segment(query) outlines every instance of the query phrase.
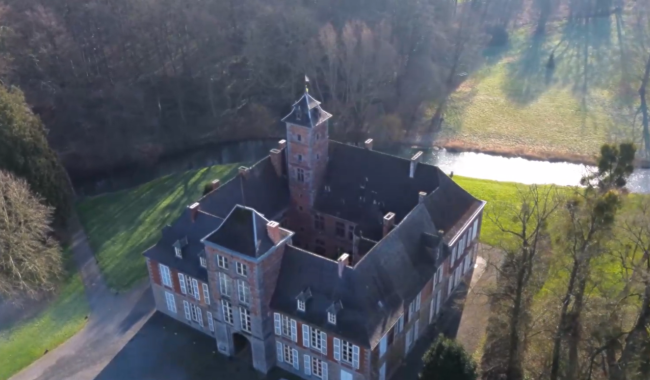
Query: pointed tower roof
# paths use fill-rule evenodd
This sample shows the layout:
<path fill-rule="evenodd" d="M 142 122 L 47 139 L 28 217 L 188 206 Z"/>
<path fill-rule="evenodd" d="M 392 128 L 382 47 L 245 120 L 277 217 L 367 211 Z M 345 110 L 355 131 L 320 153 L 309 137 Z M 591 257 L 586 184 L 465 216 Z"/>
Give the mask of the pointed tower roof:
<path fill-rule="evenodd" d="M 301 98 L 293 104 L 291 112 L 281 120 L 285 122 L 305 127 L 312 128 L 324 122 L 333 116 L 331 114 L 323 110 L 320 106 L 320 102 L 314 98 L 306 91 Z"/>
<path fill-rule="evenodd" d="M 263 216 L 253 209 L 239 205 L 236 205 L 218 229 L 204 239 L 209 242 L 242 254 L 253 257 L 258 257 L 274 246 L 273 241 L 269 238 L 266 227 L 268 220 Z"/>

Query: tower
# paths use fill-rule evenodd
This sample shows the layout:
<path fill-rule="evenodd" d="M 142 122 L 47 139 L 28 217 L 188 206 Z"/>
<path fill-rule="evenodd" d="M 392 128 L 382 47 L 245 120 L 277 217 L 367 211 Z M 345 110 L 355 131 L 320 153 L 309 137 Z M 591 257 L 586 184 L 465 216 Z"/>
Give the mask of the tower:
<path fill-rule="evenodd" d="M 322 182 L 328 158 L 328 120 L 333 116 L 320 108 L 320 102 L 313 98 L 306 90 L 302 97 L 293 104 L 291 112 L 281 120 L 286 123 L 287 137 L 286 155 L 292 209 L 299 214 L 309 214 L 319 188 Z"/>

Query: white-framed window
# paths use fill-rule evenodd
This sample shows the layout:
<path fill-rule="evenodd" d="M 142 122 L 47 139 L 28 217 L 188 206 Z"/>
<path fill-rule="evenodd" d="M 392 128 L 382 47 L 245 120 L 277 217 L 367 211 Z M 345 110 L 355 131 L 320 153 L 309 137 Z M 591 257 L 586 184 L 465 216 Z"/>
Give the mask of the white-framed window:
<path fill-rule="evenodd" d="M 247 308 L 240 307 L 240 317 L 241 329 L 244 331 L 251 333 L 252 332 L 251 317 L 250 312 Z"/>
<path fill-rule="evenodd" d="M 415 300 L 415 310 L 416 312 L 420 310 L 421 304 L 421 291 L 417 296 Z"/>
<path fill-rule="evenodd" d="M 178 258 L 182 258 L 182 249 L 179 247 L 174 247 L 175 251 L 175 256 Z"/>
<path fill-rule="evenodd" d="M 200 326 L 204 326 L 203 320 L 202 311 L 199 306 L 192 304 L 190 304 L 192 319 L 196 322 L 198 322 Z"/>
<path fill-rule="evenodd" d="M 202 283 L 202 287 L 203 293 L 204 301 L 208 306 L 210 303 L 209 287 L 207 283 Z"/>
<path fill-rule="evenodd" d="M 298 310 L 304 312 L 305 310 L 305 306 L 306 306 L 304 301 L 302 300 L 297 300 L 297 306 Z"/>
<path fill-rule="evenodd" d="M 350 364 L 354 363 L 353 362 L 353 344 L 344 340 L 341 340 L 341 360 Z"/>
<path fill-rule="evenodd" d="M 454 276 L 453 271 L 451 276 L 449 276 L 448 283 L 448 289 L 447 296 L 449 297 L 451 294 L 453 289 L 454 281 Z"/>
<path fill-rule="evenodd" d="M 303 368 L 304 366 L 304 372 L 307 376 L 311 376 L 311 360 L 310 356 L 305 354 L 304 357 L 304 363 Z"/>
<path fill-rule="evenodd" d="M 236 273 L 240 275 L 246 277 L 248 276 L 248 269 L 247 265 L 239 262 L 236 262 Z"/>
<path fill-rule="evenodd" d="M 287 336 L 291 336 L 290 318 L 286 316 L 282 315 L 282 335 Z"/>
<path fill-rule="evenodd" d="M 332 313 L 328 313 L 328 322 L 332 324 L 336 325 L 336 315 Z"/>
<path fill-rule="evenodd" d="M 208 326 L 210 331 L 212 332 L 216 331 L 214 329 L 214 322 L 212 313 L 209 311 L 206 312 L 206 317 L 208 320 Z"/>
<path fill-rule="evenodd" d="M 311 360 L 311 371 L 312 375 L 322 379 L 326 379 L 327 378 L 324 374 L 324 367 L 325 369 L 327 364 L 323 362 L 323 361 L 316 357 L 312 357 Z"/>
<path fill-rule="evenodd" d="M 283 358 L 284 362 L 289 364 L 293 364 L 293 356 L 291 351 L 291 347 L 288 345 L 283 344 Z"/>
<path fill-rule="evenodd" d="M 221 255 L 217 255 L 217 263 L 218 267 L 225 269 L 228 269 L 228 259 L 225 257 Z"/>
<path fill-rule="evenodd" d="M 244 281 L 242 280 L 238 280 L 237 285 L 238 283 L 238 297 L 240 302 L 247 305 L 251 303 L 251 294 L 250 285 Z"/>
<path fill-rule="evenodd" d="M 454 262 L 455 264 L 457 254 L 458 252 L 458 245 L 457 245 L 453 247 L 451 259 L 450 265 L 453 266 Z"/>
<path fill-rule="evenodd" d="M 219 282 L 220 292 L 222 296 L 226 296 L 230 298 L 231 294 L 232 279 L 227 275 L 225 273 L 219 272 L 218 276 L 219 278 Z"/>
<path fill-rule="evenodd" d="M 229 302 L 225 300 L 221 300 L 222 311 L 223 315 L 224 322 L 233 325 L 234 323 L 233 313 L 232 306 Z"/>
<path fill-rule="evenodd" d="M 198 282 L 197 280 L 192 278 L 188 276 L 185 276 L 185 278 L 187 286 L 188 293 L 192 296 L 197 300 L 200 300 L 200 296 Z"/>
<path fill-rule="evenodd" d="M 191 313 L 190 306 L 189 302 L 184 300 L 183 302 L 185 317 L 188 321 L 191 321 L 192 319 Z"/>
<path fill-rule="evenodd" d="M 173 288 L 173 284 L 169 267 L 166 266 L 162 264 L 159 264 L 159 269 L 161 277 L 162 284 L 170 288 Z"/>
<path fill-rule="evenodd" d="M 178 273 L 179 285 L 180 285 L 181 293 L 183 294 L 187 294 L 187 285 L 184 274 L 180 273 Z"/>
<path fill-rule="evenodd" d="M 416 300 L 414 300 L 410 303 L 408 311 L 407 322 L 408 322 L 413 318 L 416 311 Z"/>
<path fill-rule="evenodd" d="M 310 333 L 310 343 L 311 347 L 319 351 L 322 351 L 324 345 L 326 345 L 326 335 L 321 331 L 312 327 Z"/>
<path fill-rule="evenodd" d="M 387 335 L 384 335 L 380 341 L 379 348 L 379 356 L 380 358 L 384 355 L 387 350 Z"/>
<path fill-rule="evenodd" d="M 167 307 L 168 310 L 173 313 L 177 313 L 175 298 L 173 293 L 165 291 L 165 295 Z"/>
<path fill-rule="evenodd" d="M 438 278 L 437 276 L 438 282 L 439 283 L 441 283 L 443 280 L 444 271 L 444 267 L 441 265 L 442 266 L 438 267 L 437 272 L 436 271 Z"/>
<path fill-rule="evenodd" d="M 398 329 L 398 333 L 401 333 L 403 331 L 404 327 L 404 317 L 403 315 L 399 317 L 397 328 Z"/>
<path fill-rule="evenodd" d="M 207 262 L 205 257 L 200 257 L 200 263 L 201 267 L 206 268 L 207 268 Z"/>

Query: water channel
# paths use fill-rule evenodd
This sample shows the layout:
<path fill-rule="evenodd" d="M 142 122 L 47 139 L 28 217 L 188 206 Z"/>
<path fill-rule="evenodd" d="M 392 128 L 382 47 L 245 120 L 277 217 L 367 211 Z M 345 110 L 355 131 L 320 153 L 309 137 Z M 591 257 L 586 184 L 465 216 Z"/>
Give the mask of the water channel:
<path fill-rule="evenodd" d="M 268 155 L 268 151 L 277 145 L 277 139 L 247 141 L 212 145 L 164 157 L 154 165 L 144 166 L 136 166 L 99 174 L 95 177 L 71 178 L 79 196 L 90 196 L 125 189 L 139 185 L 164 175 L 195 169 L 217 164 L 224 164 L 241 162 L 252 163 Z M 468 177 L 528 184 L 555 184 L 565 186 L 578 185 L 581 177 L 590 169 L 584 165 L 560 162 L 535 161 L 522 158 L 513 158 L 468 152 L 459 153 L 436 149 L 425 150 L 423 161 L 439 166 L 444 172 Z M 643 193 L 650 193 L 650 169 L 637 169 L 630 179 L 628 187 L 632 192 Z M 421 149 L 400 147 L 386 149 L 387 152 L 408 158 Z"/>

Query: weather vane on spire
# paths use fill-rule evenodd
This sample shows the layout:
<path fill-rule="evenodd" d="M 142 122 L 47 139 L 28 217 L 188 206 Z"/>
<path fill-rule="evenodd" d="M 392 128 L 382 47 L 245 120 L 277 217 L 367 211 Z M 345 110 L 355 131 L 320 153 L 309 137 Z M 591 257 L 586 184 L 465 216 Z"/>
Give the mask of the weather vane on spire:
<path fill-rule="evenodd" d="M 309 91 L 309 83 L 310 81 L 307 75 L 305 73 L 305 92 L 308 93 Z"/>

